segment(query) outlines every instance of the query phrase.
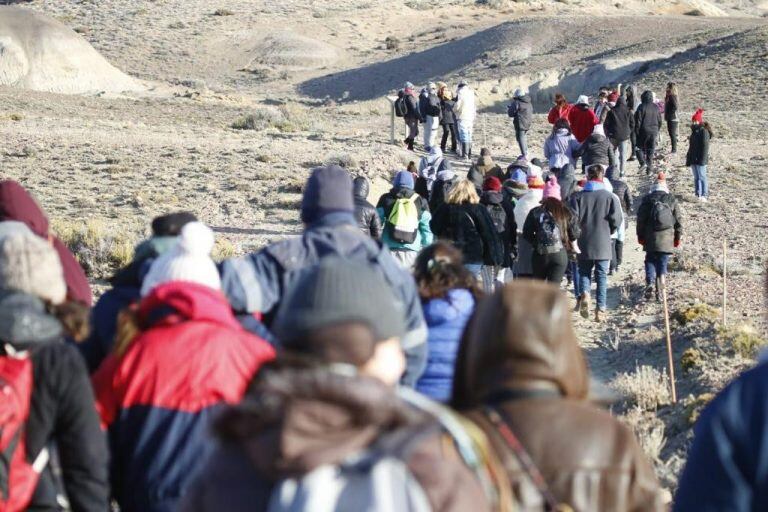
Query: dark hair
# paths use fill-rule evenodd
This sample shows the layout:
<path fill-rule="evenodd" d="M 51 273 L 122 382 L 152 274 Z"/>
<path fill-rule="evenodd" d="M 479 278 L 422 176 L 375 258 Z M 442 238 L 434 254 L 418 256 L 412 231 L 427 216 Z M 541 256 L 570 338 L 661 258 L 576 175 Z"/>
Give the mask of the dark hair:
<path fill-rule="evenodd" d="M 604 176 L 605 171 L 603 166 L 599 164 L 593 164 L 588 167 L 587 171 L 588 179 L 595 179 Z"/>
<path fill-rule="evenodd" d="M 78 302 L 72 301 L 67 301 L 59 305 L 47 304 L 47 310 L 52 315 L 60 322 L 66 336 L 78 343 L 83 341 L 90 335 L 90 308 Z"/>
<path fill-rule="evenodd" d="M 704 129 L 705 129 L 709 132 L 710 138 L 714 137 L 714 134 L 711 126 L 709 122 L 707 121 L 703 121 L 702 125 Z"/>
<path fill-rule="evenodd" d="M 559 107 L 564 105 L 567 104 L 567 100 L 565 96 L 561 93 L 556 93 L 555 96 L 555 104 Z"/>
<path fill-rule="evenodd" d="M 464 267 L 462 253 L 448 242 L 439 241 L 424 249 L 419 253 L 414 266 L 414 275 L 421 299 L 425 302 L 436 298 L 444 298 L 451 289 L 468 289 L 478 300 L 482 295 L 482 291 L 473 275 Z"/>
<path fill-rule="evenodd" d="M 570 241 L 568 235 L 568 227 L 571 218 L 571 214 L 567 207 L 562 202 L 562 201 L 554 197 L 546 197 L 541 202 L 542 207 L 548 211 L 552 215 L 560 230 L 562 239 L 566 246 L 570 246 Z"/>
<path fill-rule="evenodd" d="M 567 129 L 570 135 L 571 131 L 571 127 L 570 124 L 568 120 L 564 118 L 560 118 L 555 122 L 553 126 L 552 133 L 555 134 L 557 130 L 562 129 Z"/>
<path fill-rule="evenodd" d="M 414 161 L 410 161 L 407 166 L 407 171 L 412 172 L 416 172 L 417 174 L 417 169 L 416 164 Z"/>

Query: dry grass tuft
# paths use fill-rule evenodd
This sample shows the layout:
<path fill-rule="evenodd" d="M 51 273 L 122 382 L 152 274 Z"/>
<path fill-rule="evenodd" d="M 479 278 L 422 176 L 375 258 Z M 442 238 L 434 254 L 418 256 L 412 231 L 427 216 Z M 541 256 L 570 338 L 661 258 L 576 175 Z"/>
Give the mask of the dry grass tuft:
<path fill-rule="evenodd" d="M 682 325 L 684 325 L 698 321 L 713 321 L 717 319 L 718 315 L 718 311 L 710 305 L 703 303 L 697 303 L 693 305 L 683 307 L 673 312 L 671 316 L 672 319 Z"/>
<path fill-rule="evenodd" d="M 132 261 L 136 239 L 135 235 L 110 226 L 103 219 L 89 219 L 84 222 L 59 219 L 53 219 L 52 224 L 52 230 L 73 253 L 83 267 L 88 276 L 94 278 L 103 278 L 112 274 L 115 270 L 124 266 Z"/>
<path fill-rule="evenodd" d="M 635 372 L 618 374 L 611 385 L 626 398 L 630 405 L 638 407 L 645 411 L 655 411 L 661 406 L 670 403 L 669 388 L 669 380 L 666 374 L 661 372 L 650 366 L 644 365 L 636 368 Z"/>
<path fill-rule="evenodd" d="M 736 353 L 747 359 L 753 359 L 762 348 L 768 345 L 768 341 L 759 334 L 753 325 L 747 324 L 741 324 L 733 327 L 719 327 L 717 335 L 717 339 L 720 343 L 730 347 Z"/>
<path fill-rule="evenodd" d="M 652 413 L 637 407 L 631 409 L 624 415 L 618 417 L 619 420 L 632 429 L 641 447 L 648 457 L 654 461 L 659 461 L 662 448 L 663 448 L 666 441 L 665 434 L 665 426 L 663 422 Z"/>

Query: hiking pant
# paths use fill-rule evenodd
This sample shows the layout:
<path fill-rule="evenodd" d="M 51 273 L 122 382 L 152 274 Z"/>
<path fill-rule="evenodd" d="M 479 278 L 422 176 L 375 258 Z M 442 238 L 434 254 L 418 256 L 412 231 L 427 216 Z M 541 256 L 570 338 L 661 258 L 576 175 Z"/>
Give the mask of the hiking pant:
<path fill-rule="evenodd" d="M 639 148 L 638 157 L 641 166 L 647 166 L 646 170 L 648 174 L 652 174 L 653 170 L 653 160 L 656 149 L 656 135 L 651 136 L 647 136 L 642 147 Z"/>
<path fill-rule="evenodd" d="M 669 258 L 671 254 L 658 252 L 647 252 L 645 259 L 646 285 L 650 286 L 654 284 L 657 277 L 663 276 L 667 274 Z"/>
<path fill-rule="evenodd" d="M 619 173 L 620 177 L 624 177 L 625 173 L 625 163 L 627 160 L 630 149 L 630 140 L 618 141 L 612 138 L 611 142 L 613 146 L 615 151 L 618 155 L 618 159 Z"/>
<path fill-rule="evenodd" d="M 424 147 L 426 151 L 430 149 L 436 144 L 437 134 L 438 136 L 439 117 L 437 116 L 427 116 L 424 125 Z"/>
<path fill-rule="evenodd" d="M 694 181 L 695 193 L 697 197 L 708 197 L 709 193 L 708 181 L 707 172 L 707 165 L 693 165 L 691 168 L 693 173 Z"/>
<path fill-rule="evenodd" d="M 443 130 L 441 142 L 441 149 L 444 153 L 446 150 L 446 146 L 449 135 L 450 135 L 451 145 L 451 151 L 456 152 L 457 146 L 457 139 L 455 125 L 452 123 L 442 125 Z"/>
<path fill-rule="evenodd" d="M 515 130 L 515 136 L 521 152 L 521 155 L 527 157 L 528 150 L 527 143 L 527 130 L 524 130 L 517 128 Z"/>
<path fill-rule="evenodd" d="M 581 296 L 581 284 L 579 271 L 578 260 L 571 260 L 569 263 L 569 267 L 574 290 L 574 294 L 577 299 Z"/>
<path fill-rule="evenodd" d="M 678 131 L 679 123 L 676 119 L 675 121 L 667 121 L 667 126 L 671 144 L 671 150 L 673 153 L 677 151 L 678 135 Z"/>
<path fill-rule="evenodd" d="M 612 253 L 613 257 L 611 261 L 610 271 L 612 272 L 618 269 L 622 263 L 623 257 L 623 248 L 624 242 L 617 239 L 612 239 Z"/>
<path fill-rule="evenodd" d="M 591 292 L 592 271 L 594 269 L 597 288 L 596 293 L 596 305 L 598 310 L 605 311 L 607 307 L 607 276 L 610 264 L 610 260 L 596 260 L 584 259 L 578 261 L 578 265 L 581 295 L 586 294 L 589 296 Z"/>
<path fill-rule="evenodd" d="M 413 268 L 418 254 L 416 251 L 408 250 L 402 250 L 392 249 L 391 253 L 401 266 L 410 272 Z"/>
<path fill-rule="evenodd" d="M 498 288 L 504 286 L 506 269 L 505 267 L 489 265 L 483 265 L 481 270 L 482 280 L 482 285 L 483 289 L 486 294 L 491 294 Z"/>
<path fill-rule="evenodd" d="M 630 158 L 635 158 L 637 153 L 636 140 L 636 135 L 633 129 L 630 132 L 630 138 L 629 140 L 631 145 L 631 149 Z"/>
<path fill-rule="evenodd" d="M 561 283 L 568 265 L 568 257 L 565 249 L 561 249 L 558 253 L 546 254 L 542 255 L 537 253 L 533 254 L 532 258 L 533 278 L 540 279 L 550 282 L 557 286 Z"/>
<path fill-rule="evenodd" d="M 417 118 L 406 118 L 405 122 L 407 129 L 407 140 L 409 140 L 412 146 L 413 141 L 415 140 L 419 133 L 419 129 L 418 128 L 419 122 Z"/>

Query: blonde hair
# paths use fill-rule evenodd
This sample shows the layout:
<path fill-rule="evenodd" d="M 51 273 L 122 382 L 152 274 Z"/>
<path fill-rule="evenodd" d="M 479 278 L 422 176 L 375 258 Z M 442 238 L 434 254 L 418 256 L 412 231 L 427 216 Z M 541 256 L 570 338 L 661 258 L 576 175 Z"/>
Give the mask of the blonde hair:
<path fill-rule="evenodd" d="M 452 92 L 448 90 L 444 90 L 443 93 L 443 99 L 448 100 L 452 100 L 453 98 Z"/>
<path fill-rule="evenodd" d="M 475 188 L 474 184 L 467 179 L 462 179 L 455 184 L 449 191 L 446 199 L 446 203 L 451 204 L 478 204 L 480 200 Z"/>

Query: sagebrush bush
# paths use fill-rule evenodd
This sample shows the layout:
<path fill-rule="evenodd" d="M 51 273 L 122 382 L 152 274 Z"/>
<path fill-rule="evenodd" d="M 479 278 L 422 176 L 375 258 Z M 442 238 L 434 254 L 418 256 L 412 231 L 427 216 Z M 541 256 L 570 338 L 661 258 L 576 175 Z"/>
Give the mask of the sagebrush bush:
<path fill-rule="evenodd" d="M 658 418 L 652 413 L 637 407 L 631 409 L 625 414 L 617 418 L 632 429 L 642 449 L 651 460 L 658 461 L 663 447 L 666 441 L 665 434 L 665 426 L 662 420 Z"/>
<path fill-rule="evenodd" d="M 717 339 L 720 343 L 730 347 L 736 353 L 747 359 L 753 359 L 761 349 L 768 345 L 768 340 L 761 336 L 753 326 L 748 324 L 740 324 L 740 325 L 728 327 L 719 327 L 717 335 Z"/>
<path fill-rule="evenodd" d="M 119 229 L 114 229 L 101 219 L 89 219 L 84 222 L 56 219 L 52 219 L 52 230 L 72 252 L 80 263 L 88 276 L 94 278 L 101 278 L 108 277 L 117 269 L 123 267 L 132 261 L 137 236 Z"/>
<path fill-rule="evenodd" d="M 643 365 L 636 368 L 634 372 L 618 374 L 611 385 L 626 398 L 630 405 L 636 406 L 645 411 L 654 411 L 670 402 L 669 380 L 666 374 L 659 371 L 651 366 Z"/>
<path fill-rule="evenodd" d="M 690 306 L 685 306 L 673 312 L 671 316 L 672 320 L 677 321 L 680 325 L 684 325 L 698 321 L 714 321 L 718 316 L 718 311 L 710 305 L 703 303 L 697 303 Z"/>
<path fill-rule="evenodd" d="M 231 124 L 231 128 L 239 130 L 248 130 L 261 131 L 270 128 L 275 128 L 281 132 L 286 133 L 290 133 L 308 130 L 311 126 L 311 121 L 305 108 L 299 105 L 290 103 L 279 106 L 279 108 L 269 107 L 262 107 L 256 108 L 253 112 L 238 119 Z"/>

